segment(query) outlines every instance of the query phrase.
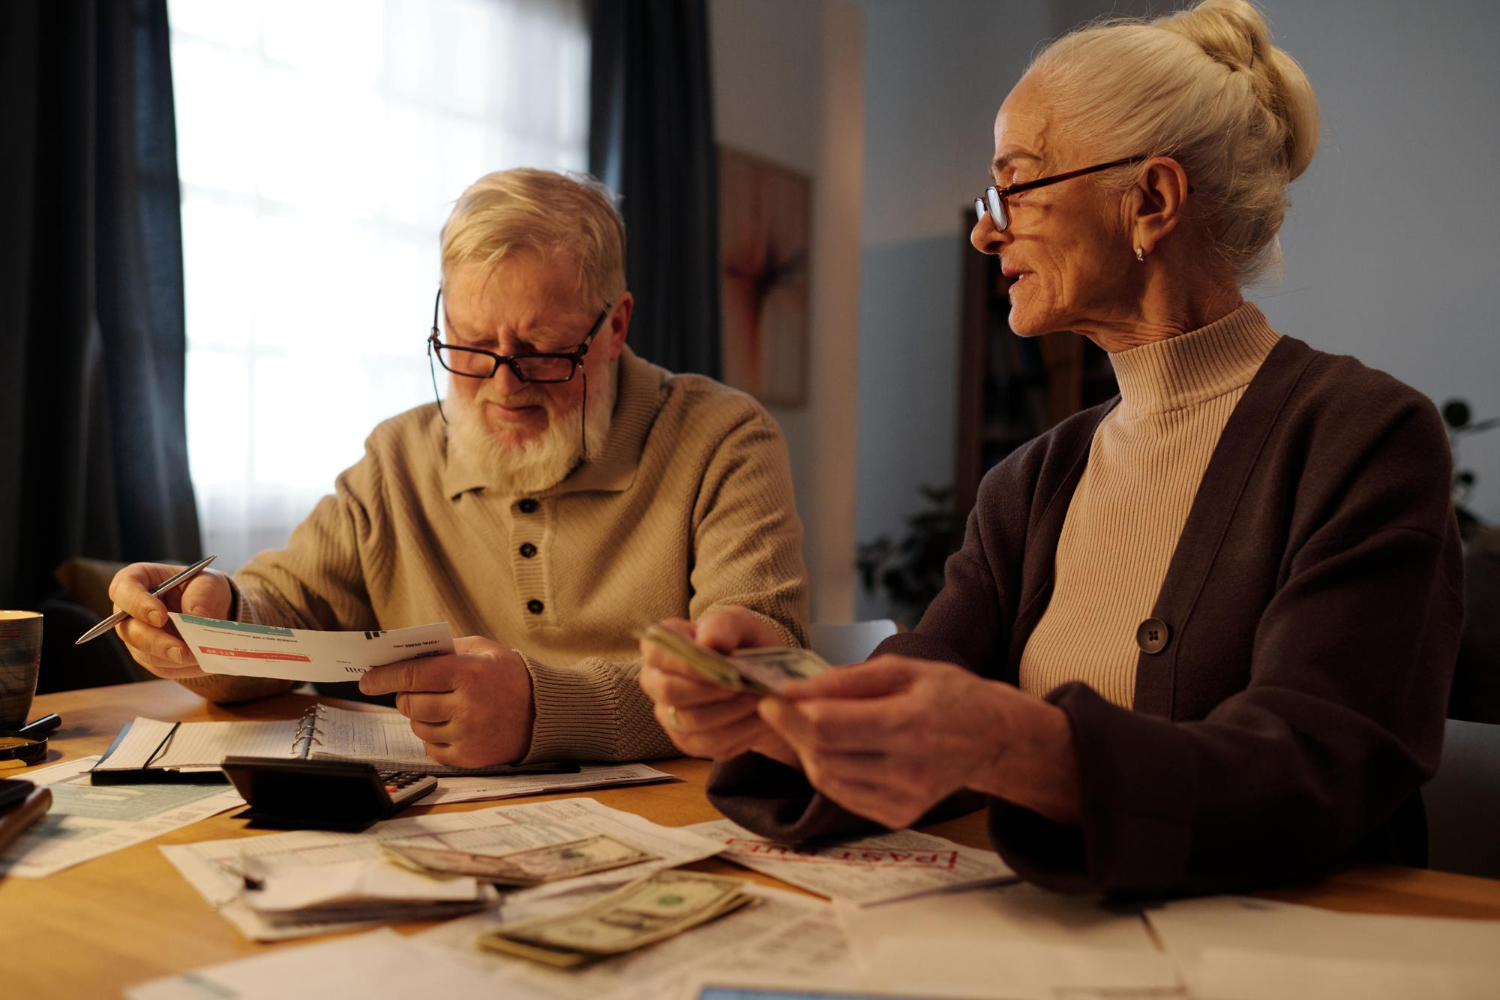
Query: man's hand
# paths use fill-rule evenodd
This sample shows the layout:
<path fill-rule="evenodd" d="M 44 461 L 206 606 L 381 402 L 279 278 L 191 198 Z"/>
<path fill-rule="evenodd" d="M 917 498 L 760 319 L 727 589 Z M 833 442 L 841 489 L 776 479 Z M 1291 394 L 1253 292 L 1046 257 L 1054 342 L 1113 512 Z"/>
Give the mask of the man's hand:
<path fill-rule="evenodd" d="M 530 748 L 535 713 L 529 672 L 520 654 L 480 636 L 456 638 L 454 654 L 413 659 L 372 668 L 360 678 L 360 690 L 368 696 L 396 692 L 396 708 L 411 720 L 412 731 L 423 741 L 427 754 L 439 763 L 464 768 L 477 768 L 520 761 Z"/>
<path fill-rule="evenodd" d="M 688 755 L 724 760 L 752 749 L 794 767 L 798 765 L 789 745 L 769 729 L 757 713 L 758 695 L 730 690 L 707 683 L 683 661 L 652 643 L 641 641 L 643 664 L 638 682 L 655 704 L 655 716 L 673 742 Z M 742 608 L 729 608 L 707 612 L 697 624 L 681 619 L 669 619 L 660 624 L 715 650 L 726 653 L 736 649 L 785 645 L 780 635 L 764 621 Z"/>
<path fill-rule="evenodd" d="M 184 586 L 178 587 L 159 598 L 153 597 L 150 591 L 181 570 L 181 566 L 151 563 L 134 563 L 120 570 L 111 581 L 109 595 L 116 609 L 126 611 L 131 617 L 124 620 L 115 629 L 136 662 L 158 676 L 176 680 L 205 676 L 188 645 L 181 640 L 167 615 L 169 611 L 222 619 L 227 617 L 233 597 L 228 576 L 212 569 L 203 570 Z"/>
<path fill-rule="evenodd" d="M 1061 710 L 1001 682 L 986 680 L 953 664 L 883 654 L 862 665 L 843 668 L 789 684 L 780 699 L 764 699 L 758 708 L 762 717 L 795 751 L 811 784 L 848 810 L 897 830 L 907 827 L 953 792 L 967 787 L 1024 805 L 1061 822 L 1076 822 L 1079 808 L 1078 768 L 1069 728 Z"/>

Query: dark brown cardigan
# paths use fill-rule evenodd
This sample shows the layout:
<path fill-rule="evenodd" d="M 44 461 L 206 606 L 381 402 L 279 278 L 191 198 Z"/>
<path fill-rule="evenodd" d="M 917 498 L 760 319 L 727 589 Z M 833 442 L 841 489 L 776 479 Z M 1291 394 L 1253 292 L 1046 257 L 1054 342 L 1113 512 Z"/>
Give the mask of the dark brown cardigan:
<path fill-rule="evenodd" d="M 1267 358 L 1229 419 L 1199 488 L 1151 617 L 1165 624 L 1166 648 L 1140 654 L 1132 710 L 1109 704 L 1083 683 L 1064 684 L 1046 696 L 1068 716 L 1078 755 L 1084 803 L 1082 827 L 1065 827 L 1003 800 L 990 799 L 989 829 L 995 848 L 1025 879 L 1068 891 L 1179 893 L 1221 891 L 1310 878 L 1352 858 L 1424 864 L 1426 830 L 1418 787 L 1436 769 L 1462 614 L 1460 548 L 1450 494 L 1451 463 L 1442 422 L 1427 398 L 1385 374 L 1284 337 Z M 1096 427 L 1113 402 L 1073 416 L 986 474 L 962 547 L 946 564 L 946 584 L 914 632 L 891 637 L 878 651 L 957 663 L 990 678 L 1016 684 L 1022 651 L 1051 594 L 1053 554 Z M 709 781 L 709 799 L 728 816 L 763 835 L 790 841 L 848 833 L 870 826 L 812 790 L 800 773 L 754 753 L 718 765 Z"/>

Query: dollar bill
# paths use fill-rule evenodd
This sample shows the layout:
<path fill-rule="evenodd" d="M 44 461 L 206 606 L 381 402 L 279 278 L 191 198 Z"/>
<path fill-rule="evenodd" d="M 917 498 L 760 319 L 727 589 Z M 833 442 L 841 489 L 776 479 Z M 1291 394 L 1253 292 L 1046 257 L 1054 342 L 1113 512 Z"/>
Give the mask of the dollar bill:
<path fill-rule="evenodd" d="M 677 656 L 709 683 L 726 688 L 762 694 L 778 694 L 791 680 L 808 679 L 832 667 L 814 651 L 793 647 L 770 647 L 740 650 L 728 655 L 722 654 L 675 632 L 653 624 L 642 634 L 642 638 Z"/>
<path fill-rule="evenodd" d="M 570 913 L 506 925 L 479 936 L 480 947 L 560 967 L 572 967 L 630 951 L 670 938 L 746 905 L 754 898 L 744 891 L 743 880 L 680 870 L 665 870 L 634 881 Z"/>
<path fill-rule="evenodd" d="M 619 868 L 657 858 L 653 854 L 608 834 L 599 834 L 573 841 L 498 855 L 491 855 L 391 841 L 380 845 L 399 862 L 428 874 L 469 875 L 500 885 L 516 887 L 530 886 Z"/>

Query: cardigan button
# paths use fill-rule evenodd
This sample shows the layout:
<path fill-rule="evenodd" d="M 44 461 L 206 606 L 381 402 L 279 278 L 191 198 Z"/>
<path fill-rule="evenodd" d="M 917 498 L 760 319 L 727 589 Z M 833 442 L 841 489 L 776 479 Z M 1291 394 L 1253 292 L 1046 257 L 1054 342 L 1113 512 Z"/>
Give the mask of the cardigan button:
<path fill-rule="evenodd" d="M 520 512 L 526 514 L 530 514 L 536 512 L 539 506 L 538 500 L 528 498 L 520 501 L 518 505 Z"/>
<path fill-rule="evenodd" d="M 519 548 L 520 555 L 525 558 L 532 558 L 537 552 L 536 546 L 530 542 L 524 542 Z"/>
<path fill-rule="evenodd" d="M 1136 638 L 1139 648 L 1147 654 L 1158 654 L 1168 646 L 1170 639 L 1170 627 L 1163 621 L 1156 618 L 1148 618 L 1138 626 Z"/>
<path fill-rule="evenodd" d="M 541 614 L 544 609 L 544 603 L 537 599 L 532 599 L 527 602 L 527 608 L 530 613 L 535 614 Z"/>

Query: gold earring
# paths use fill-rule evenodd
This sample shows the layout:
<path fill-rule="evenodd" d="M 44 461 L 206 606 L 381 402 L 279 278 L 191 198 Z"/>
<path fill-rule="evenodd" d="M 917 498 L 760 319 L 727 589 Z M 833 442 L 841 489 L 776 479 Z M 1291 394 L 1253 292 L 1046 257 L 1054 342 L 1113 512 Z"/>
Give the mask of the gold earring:
<path fill-rule="evenodd" d="M 1135 249 L 1135 254 L 1137 261 L 1143 263 L 1145 258 L 1142 247 L 1138 246 Z"/>

